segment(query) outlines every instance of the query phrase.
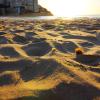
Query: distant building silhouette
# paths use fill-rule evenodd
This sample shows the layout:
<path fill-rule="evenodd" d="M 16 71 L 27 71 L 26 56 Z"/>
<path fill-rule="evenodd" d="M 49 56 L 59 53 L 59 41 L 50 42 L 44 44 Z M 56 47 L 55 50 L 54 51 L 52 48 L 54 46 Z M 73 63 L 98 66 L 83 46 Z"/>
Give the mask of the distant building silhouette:
<path fill-rule="evenodd" d="M 15 13 L 19 15 L 20 14 L 25 11 L 39 12 L 38 0 L 0 0 L 0 11 L 1 13 L 0 14 L 3 14 L 4 15 L 8 13 Z"/>

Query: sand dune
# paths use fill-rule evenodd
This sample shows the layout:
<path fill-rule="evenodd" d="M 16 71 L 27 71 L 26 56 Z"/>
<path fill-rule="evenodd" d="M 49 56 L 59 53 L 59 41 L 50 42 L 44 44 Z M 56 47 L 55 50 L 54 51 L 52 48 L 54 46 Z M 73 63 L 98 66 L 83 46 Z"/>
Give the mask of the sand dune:
<path fill-rule="evenodd" d="M 87 19 L 65 20 L 47 20 L 49 21 L 43 20 L 24 20 L 4 19 L 0 19 L 0 100 L 100 100 L 100 42 L 96 36 L 100 28 L 100 19 Z M 84 55 L 79 56 L 77 57 L 75 53 L 76 48 L 84 48 Z"/>

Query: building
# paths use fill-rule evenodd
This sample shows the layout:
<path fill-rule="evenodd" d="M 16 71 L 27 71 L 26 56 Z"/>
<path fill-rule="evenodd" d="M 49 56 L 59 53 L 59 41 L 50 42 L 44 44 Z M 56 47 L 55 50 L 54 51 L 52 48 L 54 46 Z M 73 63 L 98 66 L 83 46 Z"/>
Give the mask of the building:
<path fill-rule="evenodd" d="M 25 11 L 39 12 L 38 0 L 0 0 L 0 11 L 1 13 L 0 14 L 4 14 L 2 15 L 9 13 L 13 13 L 11 14 L 17 13 L 15 14 L 20 14 Z"/>

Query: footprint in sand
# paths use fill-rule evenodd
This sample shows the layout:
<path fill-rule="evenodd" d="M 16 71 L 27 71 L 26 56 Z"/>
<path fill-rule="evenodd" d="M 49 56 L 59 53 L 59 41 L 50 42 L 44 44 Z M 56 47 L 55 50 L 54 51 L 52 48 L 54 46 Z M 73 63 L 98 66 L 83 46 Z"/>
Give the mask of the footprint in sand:
<path fill-rule="evenodd" d="M 59 43 L 55 42 L 57 43 L 54 43 L 55 48 L 56 48 L 60 51 L 64 53 L 69 53 L 67 52 L 73 53 L 76 47 L 77 48 L 78 47 L 76 43 L 69 41 L 61 43 Z"/>
<path fill-rule="evenodd" d="M 96 37 L 100 44 L 100 32 L 98 33 L 96 33 Z"/>
<path fill-rule="evenodd" d="M 15 84 L 20 78 L 19 74 L 16 72 L 5 72 L 5 73 L 0 75 L 0 86 L 11 85 L 11 84 Z"/>
<path fill-rule="evenodd" d="M 0 55 L 5 56 L 13 57 L 17 57 L 20 56 L 18 52 L 17 54 L 17 51 L 12 47 L 3 47 L 1 48 L 0 49 Z"/>
<path fill-rule="evenodd" d="M 9 40 L 4 36 L 0 36 L 0 44 L 7 44 Z"/>
<path fill-rule="evenodd" d="M 78 44 L 81 45 L 83 47 L 88 47 L 86 48 L 90 47 L 89 48 L 94 46 L 95 44 L 91 42 L 85 41 L 84 42 L 82 41 L 83 42 Z"/>
<path fill-rule="evenodd" d="M 8 34 L 6 32 L 0 31 L 0 35 Z"/>
<path fill-rule="evenodd" d="M 33 36 L 38 35 L 34 32 L 25 32 L 25 37 L 28 39 L 33 39 Z"/>
<path fill-rule="evenodd" d="M 31 30 L 35 28 L 31 25 L 27 26 L 25 26 L 24 29 L 27 30 Z"/>
<path fill-rule="evenodd" d="M 22 36 L 16 34 L 16 35 L 13 39 L 13 41 L 19 44 L 25 44 L 29 43 L 29 40 L 26 38 Z"/>
<path fill-rule="evenodd" d="M 43 23 L 42 28 L 47 30 L 52 29 L 54 29 L 56 26 L 52 24 L 44 24 Z"/>
<path fill-rule="evenodd" d="M 47 42 L 43 41 L 44 42 L 38 42 L 31 44 L 28 45 L 22 48 L 23 49 L 24 49 L 29 56 L 42 56 L 46 54 L 51 51 L 51 47 Z"/>

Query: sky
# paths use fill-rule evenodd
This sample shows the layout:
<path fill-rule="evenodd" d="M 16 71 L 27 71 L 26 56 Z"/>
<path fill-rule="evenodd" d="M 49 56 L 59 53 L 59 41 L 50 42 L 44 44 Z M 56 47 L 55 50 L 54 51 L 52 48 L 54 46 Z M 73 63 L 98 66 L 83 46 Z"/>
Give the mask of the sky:
<path fill-rule="evenodd" d="M 100 0 L 39 0 L 39 4 L 43 6 L 53 13 L 53 15 L 57 16 L 61 16 L 62 18 L 62 16 L 67 17 L 75 17 L 81 15 L 100 15 Z"/>

